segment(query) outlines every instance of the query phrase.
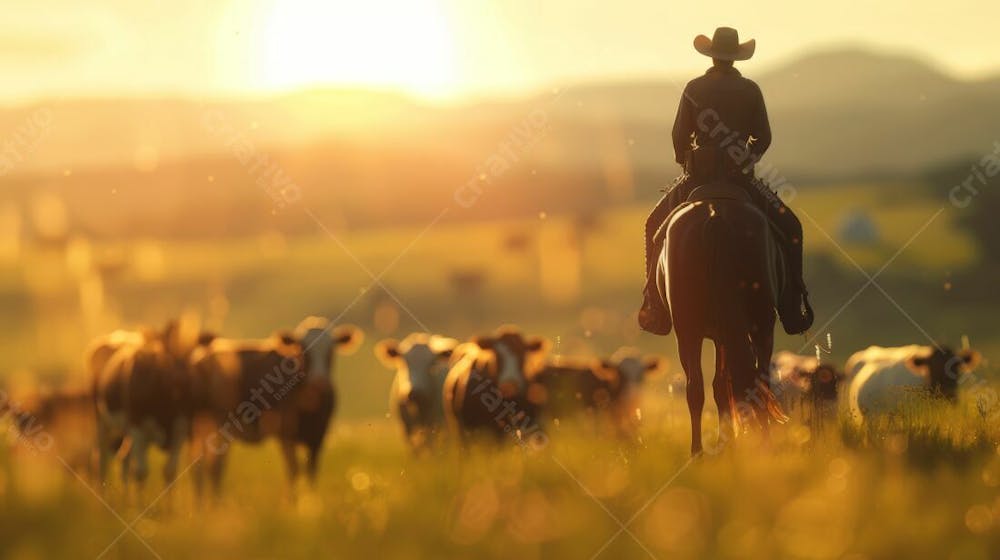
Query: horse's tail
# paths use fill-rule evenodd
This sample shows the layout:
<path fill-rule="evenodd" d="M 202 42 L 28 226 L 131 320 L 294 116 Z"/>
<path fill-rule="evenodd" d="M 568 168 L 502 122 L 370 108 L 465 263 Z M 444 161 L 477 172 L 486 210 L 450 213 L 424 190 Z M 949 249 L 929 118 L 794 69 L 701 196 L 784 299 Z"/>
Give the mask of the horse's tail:
<path fill-rule="evenodd" d="M 721 322 L 726 306 L 725 302 L 720 301 L 721 295 L 727 293 L 720 284 L 720 279 L 725 276 L 726 259 L 722 252 L 722 248 L 727 246 L 724 229 L 725 225 L 713 204 L 709 203 L 708 209 L 709 213 L 703 227 L 703 246 L 708 248 L 710 252 L 706 261 L 706 277 L 711 284 L 710 291 L 715 297 L 709 297 L 707 301 L 709 316 L 708 320 L 709 330 L 714 331 L 721 328 Z"/>
<path fill-rule="evenodd" d="M 704 225 L 703 236 L 705 245 L 710 251 L 707 261 L 707 277 L 711 285 L 711 293 L 717 296 L 708 300 L 710 329 L 719 332 L 723 330 L 723 322 L 726 312 L 741 309 L 741 304 L 738 300 L 724 301 L 723 295 L 733 293 L 732 286 L 723 286 L 722 281 L 736 279 L 738 270 L 733 264 L 738 260 L 736 255 L 726 253 L 734 249 L 731 240 L 731 227 L 717 209 L 710 204 L 708 217 Z M 768 380 L 757 377 L 738 380 L 733 378 L 728 368 L 724 368 L 723 373 L 726 377 L 723 386 L 728 393 L 725 398 L 729 405 L 730 418 L 734 435 L 738 435 L 743 432 L 758 410 L 765 411 L 772 421 L 782 424 L 788 421 L 789 417 L 785 414 L 777 398 L 770 388 Z"/>
<path fill-rule="evenodd" d="M 772 391 L 768 382 L 758 378 L 755 382 L 762 401 L 770 419 L 779 424 L 784 424 L 791 418 L 784 413 L 784 411 L 777 397 Z"/>

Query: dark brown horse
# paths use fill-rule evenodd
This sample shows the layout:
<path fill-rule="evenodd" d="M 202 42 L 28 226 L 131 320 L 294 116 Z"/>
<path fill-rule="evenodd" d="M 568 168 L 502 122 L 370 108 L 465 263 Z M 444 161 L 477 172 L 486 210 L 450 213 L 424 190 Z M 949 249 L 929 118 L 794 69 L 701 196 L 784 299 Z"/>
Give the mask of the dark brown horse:
<path fill-rule="evenodd" d="M 768 369 L 773 349 L 773 336 L 776 319 L 774 305 L 783 280 L 778 277 L 780 255 L 772 238 L 774 234 L 764 214 L 754 207 L 740 188 L 717 184 L 697 189 L 668 219 L 662 231 L 666 236 L 658 264 L 657 279 L 660 294 L 669 305 L 678 343 L 679 358 L 688 380 L 686 393 L 692 425 L 692 455 L 702 452 L 701 419 L 705 396 L 701 359 L 702 340 L 711 338 L 716 348 L 716 369 L 713 390 L 720 417 L 720 439 L 729 425 L 737 436 L 754 419 L 766 432 L 769 418 L 781 423 L 787 419 L 768 385 Z"/>

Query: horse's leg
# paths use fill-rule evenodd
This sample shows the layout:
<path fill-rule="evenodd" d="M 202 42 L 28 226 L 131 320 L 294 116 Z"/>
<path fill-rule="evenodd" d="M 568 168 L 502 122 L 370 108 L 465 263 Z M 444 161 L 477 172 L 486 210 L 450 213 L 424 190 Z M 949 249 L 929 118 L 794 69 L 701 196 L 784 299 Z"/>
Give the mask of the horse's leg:
<path fill-rule="evenodd" d="M 731 401 L 732 389 L 731 382 L 729 378 L 730 373 L 727 368 L 725 346 L 719 343 L 715 343 L 716 357 L 715 375 L 713 381 L 713 395 L 718 411 L 719 421 L 718 446 L 720 447 L 735 437 L 733 419 L 733 413 Z"/>
<path fill-rule="evenodd" d="M 701 357 L 702 337 L 686 337 L 677 332 L 679 358 L 687 377 L 687 387 L 686 392 L 691 422 L 692 436 L 691 452 L 694 457 L 703 451 L 701 429 L 701 418 L 704 405 L 704 387 Z"/>

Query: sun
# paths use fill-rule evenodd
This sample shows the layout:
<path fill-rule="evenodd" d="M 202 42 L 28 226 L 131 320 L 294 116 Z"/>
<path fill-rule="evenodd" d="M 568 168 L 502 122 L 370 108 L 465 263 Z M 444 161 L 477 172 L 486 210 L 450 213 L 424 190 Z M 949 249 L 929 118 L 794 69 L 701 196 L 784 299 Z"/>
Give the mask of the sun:
<path fill-rule="evenodd" d="M 263 23 L 259 78 L 262 89 L 281 90 L 323 85 L 357 86 L 399 89 L 426 97 L 446 97 L 454 94 L 456 85 L 454 48 L 447 15 L 437 0 L 274 0 Z"/>

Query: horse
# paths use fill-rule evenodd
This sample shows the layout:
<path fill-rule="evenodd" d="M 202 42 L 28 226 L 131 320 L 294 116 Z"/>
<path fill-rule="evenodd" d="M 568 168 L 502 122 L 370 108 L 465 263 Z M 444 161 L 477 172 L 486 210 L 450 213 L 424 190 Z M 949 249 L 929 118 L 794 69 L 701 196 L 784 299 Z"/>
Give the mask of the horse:
<path fill-rule="evenodd" d="M 712 339 L 716 349 L 716 369 L 713 391 L 720 418 L 720 441 L 726 434 L 722 431 L 731 427 L 733 436 L 743 433 L 755 419 L 766 436 L 769 419 L 782 424 L 788 419 L 768 384 L 776 318 L 775 305 L 783 283 L 780 251 L 767 217 L 751 201 L 748 194 L 739 186 L 726 183 L 713 183 L 695 189 L 667 218 L 660 232 L 665 238 L 657 263 L 657 288 L 660 296 L 671 312 L 681 365 L 687 377 L 686 395 L 691 421 L 691 456 L 702 454 L 701 417 L 705 399 L 701 355 L 703 340 Z"/>

